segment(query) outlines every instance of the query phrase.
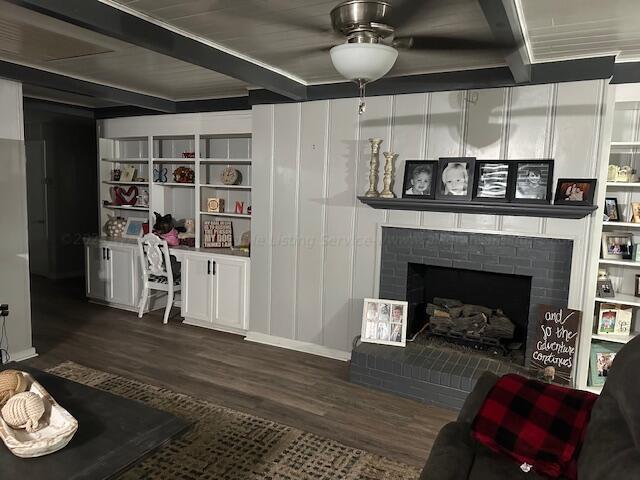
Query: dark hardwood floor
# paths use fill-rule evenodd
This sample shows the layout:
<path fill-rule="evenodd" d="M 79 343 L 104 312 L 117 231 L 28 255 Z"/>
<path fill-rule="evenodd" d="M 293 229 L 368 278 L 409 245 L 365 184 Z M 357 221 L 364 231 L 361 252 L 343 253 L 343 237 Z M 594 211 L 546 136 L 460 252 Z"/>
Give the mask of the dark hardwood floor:
<path fill-rule="evenodd" d="M 32 283 L 33 338 L 39 356 L 25 363 L 38 368 L 46 368 L 67 360 L 167 388 L 337 440 L 350 446 L 367 450 L 418 466 L 424 463 L 436 435 L 443 425 L 455 418 L 455 413 L 348 383 L 348 363 L 292 351 L 248 342 L 238 336 L 182 325 L 177 314 L 167 326 L 162 324 L 161 312 L 154 312 L 139 319 L 132 313 L 88 303 L 84 298 L 83 283 L 77 280 L 54 282 L 34 277 Z"/>

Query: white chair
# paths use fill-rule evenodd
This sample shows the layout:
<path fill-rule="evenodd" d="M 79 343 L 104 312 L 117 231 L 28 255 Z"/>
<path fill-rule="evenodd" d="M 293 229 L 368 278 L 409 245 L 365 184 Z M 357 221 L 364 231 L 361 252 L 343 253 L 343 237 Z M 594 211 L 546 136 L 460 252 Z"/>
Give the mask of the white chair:
<path fill-rule="evenodd" d="M 181 291 L 180 278 L 174 280 L 170 257 L 169 248 L 166 241 L 161 239 L 154 234 L 150 233 L 138 239 L 139 252 L 142 266 L 143 282 L 143 286 L 141 298 L 139 304 L 139 318 L 142 317 L 146 306 L 149 299 L 153 297 L 149 295 L 149 290 L 155 290 L 167 293 L 167 302 L 165 310 L 163 323 L 167 324 L 171 309 L 174 302 L 174 294 Z M 153 296 L 163 295 L 159 293 Z M 175 302 L 177 306 L 180 302 Z"/>

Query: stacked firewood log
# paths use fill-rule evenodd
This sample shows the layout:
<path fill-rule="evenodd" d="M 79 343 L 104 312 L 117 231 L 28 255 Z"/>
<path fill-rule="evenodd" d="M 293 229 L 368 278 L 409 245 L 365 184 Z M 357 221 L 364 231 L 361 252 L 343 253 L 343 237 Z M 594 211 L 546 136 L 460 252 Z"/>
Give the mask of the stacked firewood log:
<path fill-rule="evenodd" d="M 429 328 L 435 333 L 445 334 L 449 333 L 474 337 L 488 337 L 496 339 L 514 339 L 515 324 L 499 309 L 492 309 L 481 305 L 465 304 L 459 300 L 435 297 L 432 303 L 428 304 L 426 310 L 429 321 Z"/>

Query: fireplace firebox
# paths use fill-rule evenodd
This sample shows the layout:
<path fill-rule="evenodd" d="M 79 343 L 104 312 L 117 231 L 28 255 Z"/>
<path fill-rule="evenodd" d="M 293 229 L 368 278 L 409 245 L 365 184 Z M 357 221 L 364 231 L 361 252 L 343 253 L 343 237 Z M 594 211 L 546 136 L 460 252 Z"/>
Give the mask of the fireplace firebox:
<path fill-rule="evenodd" d="M 449 338 L 452 343 L 467 345 L 480 350 L 506 353 L 510 350 L 524 350 L 526 343 L 531 291 L 531 276 L 444 267 L 408 262 L 406 299 L 409 305 L 407 329 L 407 338 L 411 339 L 419 335 L 436 335 L 445 339 Z M 506 324 L 505 328 L 499 328 Z"/>

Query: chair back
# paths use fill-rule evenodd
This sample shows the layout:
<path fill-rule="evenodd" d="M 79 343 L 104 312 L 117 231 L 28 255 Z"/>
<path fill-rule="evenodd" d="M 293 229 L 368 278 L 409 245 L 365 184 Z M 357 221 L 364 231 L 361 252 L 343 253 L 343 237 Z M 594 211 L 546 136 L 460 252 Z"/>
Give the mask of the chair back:
<path fill-rule="evenodd" d="M 151 277 L 152 282 L 157 281 L 157 277 L 163 277 L 170 286 L 173 282 L 173 275 L 170 258 L 169 248 L 167 242 L 151 232 L 144 236 L 138 239 L 138 244 L 143 276 L 145 282 L 149 282 Z"/>

